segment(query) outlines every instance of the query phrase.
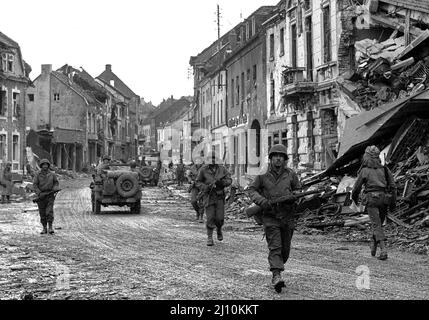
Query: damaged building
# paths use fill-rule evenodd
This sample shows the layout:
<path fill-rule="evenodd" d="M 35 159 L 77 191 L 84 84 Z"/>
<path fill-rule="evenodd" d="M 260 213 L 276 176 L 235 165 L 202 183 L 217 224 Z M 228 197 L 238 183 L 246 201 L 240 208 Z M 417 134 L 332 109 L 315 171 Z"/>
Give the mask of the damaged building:
<path fill-rule="evenodd" d="M 1 58 L 0 73 L 0 166 L 2 170 L 7 161 L 12 163 L 12 171 L 22 173 L 25 163 L 25 146 L 26 142 L 25 137 L 25 97 L 30 84 L 29 75 L 32 69 L 23 59 L 20 47 L 15 41 L 0 32 L 0 56 Z"/>

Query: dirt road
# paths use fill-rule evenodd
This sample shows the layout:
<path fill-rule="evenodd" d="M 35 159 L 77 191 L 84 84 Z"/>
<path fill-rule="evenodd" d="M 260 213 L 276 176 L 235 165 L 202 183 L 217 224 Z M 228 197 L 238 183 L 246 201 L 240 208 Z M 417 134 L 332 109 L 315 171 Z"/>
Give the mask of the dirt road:
<path fill-rule="evenodd" d="M 389 251 L 389 261 L 380 261 L 370 256 L 367 244 L 342 242 L 319 235 L 312 236 L 296 234 L 293 240 L 293 248 L 284 275 L 287 287 L 281 294 L 276 294 L 270 286 L 270 275 L 267 264 L 267 248 L 261 232 L 240 231 L 238 223 L 227 222 L 223 243 L 215 241 L 215 247 L 207 247 L 204 226 L 193 221 L 194 215 L 183 191 L 171 191 L 159 188 L 145 188 L 141 214 L 129 214 L 128 209 L 114 208 L 102 208 L 102 215 L 91 214 L 89 180 L 70 181 L 71 188 L 60 192 L 56 199 L 55 212 L 56 235 L 39 235 L 40 228 L 37 211 L 29 209 L 26 213 L 18 206 L 0 214 L 0 299 L 22 298 L 25 293 L 37 299 L 314 299 L 429 299 L 429 257 L 396 251 Z"/>

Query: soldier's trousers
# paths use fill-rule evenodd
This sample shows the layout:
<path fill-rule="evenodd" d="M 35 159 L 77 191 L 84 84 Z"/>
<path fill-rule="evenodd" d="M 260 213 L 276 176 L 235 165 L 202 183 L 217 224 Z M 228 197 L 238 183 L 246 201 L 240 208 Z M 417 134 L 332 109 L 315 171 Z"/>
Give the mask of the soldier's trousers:
<path fill-rule="evenodd" d="M 370 218 L 371 223 L 372 235 L 377 241 L 385 241 L 386 239 L 382 226 L 387 215 L 387 206 L 385 205 L 384 192 L 370 192 L 366 194 L 366 209 Z"/>
<path fill-rule="evenodd" d="M 289 257 L 291 246 L 291 242 L 294 230 L 294 223 L 286 223 L 278 221 L 278 223 L 274 224 L 264 225 L 265 233 L 269 251 L 268 260 L 270 268 L 270 271 L 278 270 L 283 271 L 284 269 L 284 265 L 287 261 Z"/>
<path fill-rule="evenodd" d="M 197 197 L 199 193 L 199 192 L 198 188 L 195 187 L 191 189 L 191 204 L 194 209 L 195 210 L 197 214 L 203 214 L 203 210 L 205 210 L 200 205 L 198 199 L 197 201 Z"/>
<path fill-rule="evenodd" d="M 48 197 L 44 199 L 37 203 L 39 209 L 40 221 L 42 225 L 46 225 L 48 223 L 52 223 L 54 220 L 54 203 L 55 197 L 53 196 L 48 196 Z"/>
<path fill-rule="evenodd" d="M 214 202 L 216 203 L 211 204 L 205 208 L 206 218 L 206 227 L 209 229 L 220 228 L 223 226 L 224 222 L 224 206 L 225 200 L 223 199 L 218 199 Z"/>

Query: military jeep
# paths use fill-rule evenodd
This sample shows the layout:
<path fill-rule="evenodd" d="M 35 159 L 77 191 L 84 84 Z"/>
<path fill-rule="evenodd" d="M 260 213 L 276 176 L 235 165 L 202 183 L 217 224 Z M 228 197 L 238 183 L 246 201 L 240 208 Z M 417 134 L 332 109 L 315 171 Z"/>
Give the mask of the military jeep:
<path fill-rule="evenodd" d="M 131 171 L 129 165 L 111 165 L 93 175 L 93 181 L 90 186 L 91 192 L 92 212 L 98 215 L 101 211 L 101 206 L 106 207 L 110 205 L 119 206 L 126 206 L 130 207 L 131 213 L 138 214 L 141 208 L 142 188 L 138 173 Z"/>

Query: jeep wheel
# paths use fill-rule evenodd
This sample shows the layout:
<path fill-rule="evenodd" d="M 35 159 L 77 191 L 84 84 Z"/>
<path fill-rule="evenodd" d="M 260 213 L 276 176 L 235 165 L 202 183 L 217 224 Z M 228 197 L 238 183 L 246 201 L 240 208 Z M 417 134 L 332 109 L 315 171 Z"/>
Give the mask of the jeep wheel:
<path fill-rule="evenodd" d="M 95 199 L 95 196 L 92 201 L 92 212 L 95 214 L 100 214 L 101 210 L 101 203 Z"/>
<path fill-rule="evenodd" d="M 131 213 L 134 214 L 140 214 L 141 208 L 141 203 L 139 199 L 138 201 L 131 206 Z"/>
<path fill-rule="evenodd" d="M 132 175 L 128 174 L 124 174 L 120 176 L 119 176 L 116 182 L 116 186 L 118 194 L 125 198 L 127 198 L 132 196 L 136 194 L 139 189 L 139 183 L 137 179 Z"/>

